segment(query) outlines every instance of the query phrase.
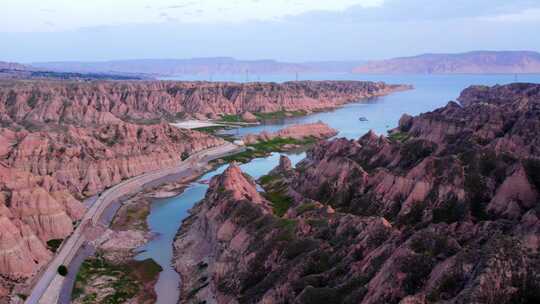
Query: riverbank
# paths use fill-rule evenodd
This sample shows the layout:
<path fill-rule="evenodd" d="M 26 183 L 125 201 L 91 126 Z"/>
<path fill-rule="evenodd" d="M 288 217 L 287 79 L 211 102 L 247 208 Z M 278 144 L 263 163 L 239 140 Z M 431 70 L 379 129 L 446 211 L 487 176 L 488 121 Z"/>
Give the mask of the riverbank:
<path fill-rule="evenodd" d="M 94 244 L 88 244 L 80 248 L 72 262 L 68 265 L 69 273 L 63 282 L 58 304 L 67 304 L 77 301 L 92 300 L 96 289 L 91 287 L 85 292 L 76 285 L 86 285 L 93 282 L 87 276 L 79 277 L 79 271 L 94 275 L 93 279 L 100 283 L 100 274 L 105 275 L 104 271 L 111 268 L 116 268 L 115 273 L 130 276 L 131 280 L 123 280 L 122 282 L 128 284 L 134 282 L 142 284 L 143 289 L 138 289 L 133 296 L 140 300 L 151 301 L 148 303 L 154 303 L 156 296 L 154 287 L 158 279 L 159 272 L 156 272 L 156 268 L 162 269 L 160 265 L 150 259 L 138 261 L 135 256 L 140 253 L 139 248 L 145 245 L 156 236 L 151 233 L 147 222 L 147 218 L 150 212 L 152 201 L 167 194 L 174 195 L 179 195 L 191 181 L 200 176 L 201 172 L 194 172 L 183 177 L 181 174 L 167 176 L 156 180 L 134 196 L 113 204 L 106 209 L 100 221 L 109 227 L 114 233 L 109 233 L 99 241 L 106 246 L 98 246 Z M 149 275 L 141 276 L 136 273 L 130 274 L 120 270 L 133 267 Z M 106 296 L 114 297 L 115 291 L 113 287 Z M 120 246 L 112 246 L 118 240 Z M 109 265 L 105 269 L 100 265 Z M 120 240 L 116 237 L 116 241 L 114 236 L 120 236 Z"/>
<path fill-rule="evenodd" d="M 33 286 L 32 291 L 24 303 L 37 303 L 40 301 L 44 301 L 48 303 L 54 303 L 58 301 L 65 277 L 58 274 L 57 269 L 62 265 L 69 265 L 76 255 L 79 250 L 82 246 L 97 240 L 106 225 L 100 221 L 108 208 L 116 202 L 121 201 L 143 189 L 161 184 L 165 180 L 188 174 L 194 170 L 201 170 L 213 159 L 243 150 L 242 148 L 231 144 L 226 144 L 196 153 L 176 167 L 147 173 L 125 181 L 111 188 L 103 193 L 89 209 L 73 233 L 62 245 L 59 252 L 42 272 Z"/>
<path fill-rule="evenodd" d="M 64 280 L 62 298 L 67 300 L 61 303 L 68 303 L 68 299 L 76 303 L 85 303 L 89 301 L 104 301 L 121 297 L 133 298 L 142 303 L 156 301 L 154 287 L 160 275 L 156 268 L 167 267 L 171 260 L 155 261 L 145 256 L 145 252 L 138 254 L 151 240 L 151 234 L 147 223 L 152 201 L 178 196 L 185 189 L 187 185 L 205 172 L 213 170 L 220 162 L 213 162 L 202 167 L 186 169 L 182 176 L 168 175 L 144 186 L 145 190 L 126 200 L 121 203 L 113 205 L 104 212 L 104 217 L 100 220 L 106 226 L 110 226 L 97 241 L 93 241 L 96 251 L 73 260 L 79 265 L 69 265 L 69 269 L 80 274 L 70 280 Z M 280 135 L 261 134 L 257 140 L 272 136 L 272 140 L 287 142 L 289 146 L 297 147 L 315 141 L 312 135 L 325 137 L 336 134 L 334 130 L 323 128 L 325 132 L 317 131 L 315 135 L 309 132 L 309 138 L 303 139 L 306 131 L 304 126 L 284 129 L 284 134 L 299 138 L 299 140 L 291 138 L 286 139 L 273 137 Z M 264 141 L 259 144 L 266 148 L 265 153 L 270 153 L 281 149 L 279 145 L 269 145 Z M 130 267 L 146 273 L 154 274 L 144 276 L 142 281 L 140 273 L 129 272 Z M 96 295 L 97 285 L 108 286 L 107 291 Z M 295 140 L 294 146 L 286 140 Z M 143 288 L 130 288 L 133 286 L 140 286 Z M 83 255 L 88 251 L 80 250 Z M 68 296 L 72 291 L 73 297 Z M 124 288 L 127 294 L 123 293 Z M 170 242 L 172 247 L 172 237 Z"/>
<path fill-rule="evenodd" d="M 151 233 L 146 219 L 150 213 L 152 201 L 156 198 L 166 195 L 179 195 L 185 188 L 186 184 L 199 176 L 200 172 L 192 172 L 194 174 L 178 182 L 171 182 L 146 190 L 123 202 L 116 212 L 110 226 L 94 253 L 90 254 L 82 261 L 74 282 L 71 282 L 73 289 L 68 303 L 82 304 L 87 303 L 108 303 L 112 302 L 133 301 L 146 304 L 155 303 L 157 297 L 154 287 L 163 268 L 153 259 L 136 260 L 136 256 L 140 253 L 139 249 L 156 236 Z"/>

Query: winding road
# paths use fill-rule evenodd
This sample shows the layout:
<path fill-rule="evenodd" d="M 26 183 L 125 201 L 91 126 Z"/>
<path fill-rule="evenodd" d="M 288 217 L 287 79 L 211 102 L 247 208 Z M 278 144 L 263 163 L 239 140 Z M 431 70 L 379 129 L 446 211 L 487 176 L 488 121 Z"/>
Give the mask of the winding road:
<path fill-rule="evenodd" d="M 68 265 L 74 257 L 83 244 L 89 241 L 86 236 L 85 232 L 99 227 L 100 223 L 100 218 L 109 205 L 125 197 L 136 193 L 142 190 L 144 186 L 155 181 L 171 175 L 175 175 L 187 170 L 198 169 L 205 167 L 212 160 L 243 151 L 245 148 L 230 143 L 195 153 L 176 167 L 160 170 L 152 171 L 126 180 L 103 192 L 87 211 L 77 227 L 69 237 L 63 243 L 54 257 L 48 264 L 48 265 L 37 274 L 36 280 L 30 293 L 25 302 L 28 304 L 50 304 L 57 303 L 62 287 L 64 277 L 58 275 L 57 270 L 60 265 Z"/>

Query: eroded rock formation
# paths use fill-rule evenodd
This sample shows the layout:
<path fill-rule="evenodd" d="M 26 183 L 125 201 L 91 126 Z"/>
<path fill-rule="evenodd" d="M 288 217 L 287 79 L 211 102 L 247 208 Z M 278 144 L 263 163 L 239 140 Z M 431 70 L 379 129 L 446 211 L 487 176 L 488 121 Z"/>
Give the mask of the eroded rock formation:
<path fill-rule="evenodd" d="M 318 139 L 324 139 L 329 138 L 338 134 L 337 130 L 333 129 L 323 122 L 319 121 L 320 122 L 312 123 L 295 125 L 287 127 L 276 132 L 270 132 L 264 131 L 258 134 L 249 134 L 243 137 L 243 141 L 247 144 L 254 144 L 261 141 L 266 141 L 271 140 L 277 138 L 290 138 L 294 139 L 301 140 L 309 138 Z"/>
<path fill-rule="evenodd" d="M 51 82 L 40 81 L 16 82 L 3 81 L 0 85 L 0 122 L 5 126 L 23 125 L 38 127 L 43 124 L 58 123 L 66 123 L 77 125 L 115 123 L 119 120 L 127 120 L 135 122 L 150 122 L 164 118 L 171 119 L 180 118 L 188 114 L 242 114 L 246 112 L 266 112 L 322 109 L 335 107 L 345 103 L 365 98 L 387 94 L 397 90 L 409 89 L 409 87 L 382 83 L 351 81 L 316 81 L 290 82 L 281 84 L 273 83 L 250 83 L 244 84 L 232 83 L 182 82 Z"/>
<path fill-rule="evenodd" d="M 0 287 L 9 290 L 9 282 L 29 278 L 53 255 L 45 242 L 67 237 L 73 231 L 73 225 L 86 212 L 81 200 L 131 177 L 154 170 L 171 167 L 180 163 L 182 155 L 223 144 L 224 141 L 208 134 L 171 127 L 168 122 L 184 116 L 217 118 L 217 114 L 238 114 L 251 112 L 304 109 L 318 109 L 332 107 L 357 99 L 385 94 L 406 87 L 366 82 L 303 82 L 282 84 L 264 83 L 245 84 L 190 82 L 126 82 L 20 81 L 3 80 L 0 85 L 0 225 L 4 228 L 0 232 L 0 275 L 7 280 L 0 280 Z"/>
<path fill-rule="evenodd" d="M 495 87 L 472 87 L 461 93 L 460 104 L 453 102 L 440 109 L 414 117 L 404 115 L 399 126 L 388 138 L 371 132 L 357 140 L 336 139 L 318 145 L 308 152 L 307 158 L 292 170 L 283 159 L 281 165 L 260 181 L 267 192 L 277 189 L 290 199 L 288 209 L 281 217 L 276 214 L 276 203 L 283 204 L 283 200 L 270 201 L 255 192 L 255 184 L 232 167 L 234 178 L 229 174 L 214 178 L 206 198 L 193 209 L 193 214 L 184 224 L 175 243 L 177 268 L 186 282 L 183 286 L 183 303 L 230 303 L 377 303 L 535 303 L 540 301 L 540 216 L 539 209 L 540 177 L 540 151 L 537 147 L 540 133 L 540 85 L 515 84 Z M 231 187 L 234 179 L 241 180 L 240 187 Z"/>

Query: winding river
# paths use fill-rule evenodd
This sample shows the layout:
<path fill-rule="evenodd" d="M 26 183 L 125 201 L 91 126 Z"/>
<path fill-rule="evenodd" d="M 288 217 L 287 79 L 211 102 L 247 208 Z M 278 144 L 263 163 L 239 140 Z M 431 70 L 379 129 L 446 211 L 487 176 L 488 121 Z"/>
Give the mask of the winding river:
<path fill-rule="evenodd" d="M 293 124 L 322 121 L 339 131 L 338 136 L 354 139 L 359 137 L 371 129 L 380 134 L 385 134 L 387 130 L 396 127 L 399 119 L 403 113 L 414 115 L 435 109 L 458 97 L 461 90 L 472 84 L 492 85 L 510 83 L 516 80 L 514 75 L 468 75 L 436 76 L 394 76 L 376 75 L 368 77 L 350 74 L 313 74 L 308 79 L 317 80 L 327 79 L 342 80 L 369 80 L 393 83 L 414 84 L 415 90 L 400 92 L 383 97 L 372 99 L 367 102 L 349 104 L 330 112 L 318 113 L 303 117 L 289 118 L 253 127 L 244 128 L 230 131 L 235 134 L 257 133 L 264 130 L 271 131 Z M 135 258 L 140 259 L 152 258 L 164 268 L 154 289 L 158 295 L 157 304 L 170 304 L 177 303 L 179 296 L 179 276 L 171 265 L 173 239 L 190 208 L 204 197 L 208 185 L 201 182 L 223 172 L 226 166 L 221 166 L 201 177 L 190 185 L 183 193 L 176 197 L 165 199 L 157 199 L 153 202 L 148 220 L 150 229 L 158 236 L 139 249 L 143 251 Z M 242 170 L 255 178 L 264 175 L 278 164 L 279 154 L 275 153 L 268 157 L 257 159 L 241 166 Z M 540 83 L 540 75 L 521 75 L 517 81 Z M 287 81 L 292 77 L 275 75 L 261 81 Z M 305 157 L 305 153 L 288 155 L 294 165 Z M 214 76 L 214 80 L 242 81 L 226 75 Z M 365 117 L 368 121 L 360 121 L 359 117 Z"/>

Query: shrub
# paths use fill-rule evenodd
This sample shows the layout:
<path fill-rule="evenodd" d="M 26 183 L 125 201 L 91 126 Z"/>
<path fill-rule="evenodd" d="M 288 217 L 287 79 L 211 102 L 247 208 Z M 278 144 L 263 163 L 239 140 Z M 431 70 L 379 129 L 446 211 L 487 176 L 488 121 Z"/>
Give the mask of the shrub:
<path fill-rule="evenodd" d="M 524 161 L 524 167 L 528 177 L 529 181 L 539 190 L 540 190 L 540 160 L 531 159 Z"/>
<path fill-rule="evenodd" d="M 60 265 L 57 270 L 59 275 L 64 276 L 66 276 L 68 274 L 68 270 L 66 266 L 64 265 Z"/>
<path fill-rule="evenodd" d="M 325 304 L 340 303 L 340 296 L 335 288 L 315 288 L 311 286 L 307 286 L 301 295 L 299 302 L 302 303 L 316 304 L 320 303 L 321 304 Z"/>
<path fill-rule="evenodd" d="M 463 220 L 466 214 L 466 207 L 464 203 L 458 201 L 454 196 L 443 202 L 440 206 L 432 210 L 433 216 L 433 222 L 436 223 L 444 222 L 449 224 L 455 222 Z"/>
<path fill-rule="evenodd" d="M 397 224 L 400 226 L 404 226 L 415 225 L 421 222 L 423 218 L 424 212 L 425 207 L 426 209 L 426 202 L 414 202 L 411 207 L 409 212 L 406 214 L 400 215 L 398 219 L 397 220 Z"/>
<path fill-rule="evenodd" d="M 479 163 L 479 169 L 481 174 L 485 176 L 489 176 L 497 167 L 497 158 L 495 154 L 496 153 L 490 152 L 492 153 L 486 153 L 481 155 Z"/>
<path fill-rule="evenodd" d="M 483 177 L 479 173 L 472 170 L 468 170 L 473 172 L 467 172 L 464 185 L 465 189 L 469 202 L 471 215 L 475 217 L 480 220 L 484 220 L 487 219 L 486 206 L 489 199 L 489 190 Z"/>
<path fill-rule="evenodd" d="M 312 256 L 305 266 L 303 274 L 304 274 L 304 276 L 315 274 L 319 274 L 327 271 L 332 268 L 331 267 L 330 260 L 330 256 L 326 251 L 325 253 L 324 251 L 319 254 L 315 256 Z"/>
<path fill-rule="evenodd" d="M 400 142 L 404 142 L 408 140 L 410 136 L 408 133 L 404 132 L 393 132 L 388 135 L 388 139 L 389 139 L 392 141 Z"/>
<path fill-rule="evenodd" d="M 407 276 L 404 282 L 404 286 L 405 292 L 409 295 L 415 294 L 424 284 L 430 273 L 433 266 L 431 259 L 426 256 L 422 255 L 413 255 L 402 257 L 400 263 L 400 270 L 408 275 Z"/>
<path fill-rule="evenodd" d="M 34 108 L 35 106 L 38 102 L 38 97 L 37 99 L 36 95 L 31 95 L 27 101 L 27 103 L 29 107 Z"/>
<path fill-rule="evenodd" d="M 299 240 L 296 240 L 289 243 L 285 249 L 284 254 L 285 258 L 290 259 L 292 259 L 305 252 L 309 252 L 317 246 L 317 242 L 313 240 L 309 239 L 303 239 Z"/>
<path fill-rule="evenodd" d="M 185 151 L 183 152 L 182 152 L 181 156 L 181 160 L 184 161 L 189 158 L 189 153 Z"/>
<path fill-rule="evenodd" d="M 58 248 L 59 248 L 63 241 L 63 239 L 54 239 L 47 241 L 47 248 L 54 253 L 55 252 L 56 252 Z"/>
<path fill-rule="evenodd" d="M 401 165 L 405 168 L 409 168 L 413 166 L 420 161 L 425 158 L 432 154 L 436 149 L 436 144 L 425 140 L 410 140 L 406 142 L 400 152 L 402 158 Z"/>
<path fill-rule="evenodd" d="M 317 204 L 313 203 L 305 203 L 301 205 L 295 211 L 299 214 L 303 214 L 303 213 L 317 209 Z"/>
<path fill-rule="evenodd" d="M 277 191 L 275 192 L 266 192 L 262 195 L 272 203 L 273 210 L 275 215 L 279 217 L 282 217 L 293 203 L 293 199 L 284 193 Z"/>

